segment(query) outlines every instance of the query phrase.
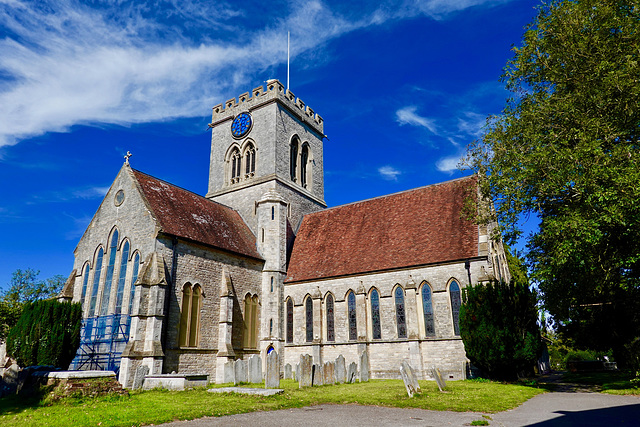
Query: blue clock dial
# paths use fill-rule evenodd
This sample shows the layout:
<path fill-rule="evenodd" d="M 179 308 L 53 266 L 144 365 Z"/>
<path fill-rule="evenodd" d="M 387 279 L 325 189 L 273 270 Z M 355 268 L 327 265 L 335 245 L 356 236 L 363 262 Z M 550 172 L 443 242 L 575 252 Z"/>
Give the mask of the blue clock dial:
<path fill-rule="evenodd" d="M 231 127 L 231 131 L 232 135 L 236 138 L 242 137 L 248 133 L 251 128 L 252 122 L 251 116 L 248 112 L 244 112 L 235 117 L 232 123 Z"/>

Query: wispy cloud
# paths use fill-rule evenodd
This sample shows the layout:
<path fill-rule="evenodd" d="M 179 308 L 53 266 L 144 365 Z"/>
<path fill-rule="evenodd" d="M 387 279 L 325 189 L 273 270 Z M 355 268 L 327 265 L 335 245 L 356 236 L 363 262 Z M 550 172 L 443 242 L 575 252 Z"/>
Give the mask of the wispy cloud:
<path fill-rule="evenodd" d="M 396 121 L 401 125 L 408 125 L 422 127 L 428 130 L 432 133 L 437 135 L 438 134 L 434 119 L 423 117 L 416 113 L 418 107 L 414 106 L 406 106 L 396 111 Z"/>
<path fill-rule="evenodd" d="M 384 179 L 393 181 L 397 181 L 398 177 L 402 172 L 391 166 L 387 165 L 379 168 L 378 167 L 378 172 Z"/>
<path fill-rule="evenodd" d="M 464 165 L 462 163 L 463 156 L 461 153 L 460 155 L 448 156 L 440 158 L 436 163 L 436 167 L 438 171 L 446 173 L 451 174 L 455 171 L 463 169 L 469 169 Z"/>
<path fill-rule="evenodd" d="M 91 187 L 84 187 L 72 189 L 68 189 L 63 191 L 52 191 L 39 194 L 33 195 L 28 203 L 26 204 L 49 203 L 66 202 L 72 200 L 83 199 L 87 200 L 103 198 L 106 194 L 109 188 L 110 187 L 95 186 Z"/>
<path fill-rule="evenodd" d="M 286 61 L 286 30 L 292 29 L 293 56 L 316 49 L 327 41 L 357 29 L 422 14 L 439 19 L 453 12 L 481 4 L 492 5 L 495 1 L 468 0 L 388 1 L 370 10 L 361 10 L 357 16 L 335 12 L 340 6 L 329 6 L 318 0 L 302 3 L 286 3 L 282 16 L 258 26 L 251 13 L 232 2 L 167 0 L 150 3 L 121 0 L 87 3 L 74 0 L 26 1 L 0 0 L 0 27 L 5 35 L 0 44 L 0 146 L 13 144 L 22 139 L 50 132 L 65 132 L 77 124 L 116 124 L 125 125 L 199 115 L 228 92 L 246 84 L 256 72 Z M 434 132 L 434 124 L 407 109 L 405 119 L 410 124 L 423 126 Z M 238 38 L 225 40 L 223 34 L 237 34 Z M 243 30 L 239 32 L 235 19 L 239 19 Z"/>

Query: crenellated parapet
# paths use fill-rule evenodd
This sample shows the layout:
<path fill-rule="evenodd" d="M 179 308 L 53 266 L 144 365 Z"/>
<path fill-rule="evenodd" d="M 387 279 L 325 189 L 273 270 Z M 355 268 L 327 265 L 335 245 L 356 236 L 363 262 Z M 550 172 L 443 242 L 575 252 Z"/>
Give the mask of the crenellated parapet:
<path fill-rule="evenodd" d="M 323 130 L 323 120 L 321 116 L 317 114 L 299 98 L 298 98 L 289 90 L 284 88 L 280 81 L 274 79 L 268 81 L 265 87 L 259 86 L 250 92 L 246 92 L 240 95 L 237 99 L 233 98 L 227 101 L 223 104 L 219 104 L 213 107 L 212 122 L 210 125 L 212 127 L 225 120 L 231 119 L 242 112 L 250 111 L 271 102 L 279 102 L 302 121 L 307 124 L 321 135 L 324 135 Z"/>

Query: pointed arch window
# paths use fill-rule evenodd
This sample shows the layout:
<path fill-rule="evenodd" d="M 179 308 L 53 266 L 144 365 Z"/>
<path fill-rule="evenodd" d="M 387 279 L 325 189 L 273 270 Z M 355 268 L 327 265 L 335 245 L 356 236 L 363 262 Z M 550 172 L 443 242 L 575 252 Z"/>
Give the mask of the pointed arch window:
<path fill-rule="evenodd" d="M 301 151 L 301 155 L 300 164 L 301 168 L 300 179 L 300 183 L 302 187 L 307 188 L 307 166 L 309 159 L 309 148 L 307 144 L 304 144 Z"/>
<path fill-rule="evenodd" d="M 129 308 L 128 312 L 130 316 L 132 313 L 133 306 L 135 294 L 135 284 L 137 280 L 138 276 L 140 260 L 140 256 L 139 253 L 136 253 L 133 260 L 133 272 L 131 282 L 130 295 L 129 304 Z"/>
<path fill-rule="evenodd" d="M 460 288 L 457 282 L 455 280 L 451 282 L 449 289 L 451 304 L 453 323 L 454 331 L 454 335 L 458 336 L 460 335 L 459 322 L 459 314 L 461 303 L 461 295 Z"/>
<path fill-rule="evenodd" d="M 102 247 L 100 247 L 98 253 L 95 265 L 94 276 L 92 286 L 91 296 L 88 314 L 88 317 L 96 315 L 96 307 L 98 291 L 101 273 L 104 252 Z"/>
<path fill-rule="evenodd" d="M 290 176 L 292 181 L 296 182 L 297 180 L 298 159 L 299 141 L 298 137 L 294 137 L 291 144 L 290 151 Z"/>
<path fill-rule="evenodd" d="M 293 343 L 293 302 L 291 298 L 287 299 L 286 308 L 286 343 Z"/>
<path fill-rule="evenodd" d="M 235 183 L 239 182 L 241 174 L 241 159 L 239 150 L 236 147 L 232 152 L 230 157 L 231 173 L 231 183 Z"/>
<path fill-rule="evenodd" d="M 257 311 L 258 303 L 258 296 L 247 294 L 244 303 L 245 312 L 244 333 L 244 339 L 243 346 L 246 348 L 250 348 L 254 349 L 257 348 L 258 334 L 258 315 Z"/>
<path fill-rule="evenodd" d="M 245 151 L 244 161 L 245 163 L 245 178 L 249 178 L 254 176 L 255 172 L 255 164 L 256 158 L 255 160 L 256 152 L 254 146 L 250 143 L 247 147 Z"/>
<path fill-rule="evenodd" d="M 350 291 L 347 297 L 348 314 L 349 334 L 349 340 L 357 340 L 357 328 L 356 305 L 356 299 L 354 291 Z"/>
<path fill-rule="evenodd" d="M 83 283 L 80 301 L 84 310 L 86 307 L 85 301 L 88 285 L 89 276 L 90 270 L 90 262 L 86 262 L 84 268 Z"/>
<path fill-rule="evenodd" d="M 373 289 L 371 293 L 370 299 L 371 303 L 371 309 L 372 331 L 373 339 L 381 339 L 381 334 L 380 311 L 380 303 L 379 294 L 377 290 Z"/>
<path fill-rule="evenodd" d="M 313 302 L 311 297 L 308 297 L 305 302 L 306 322 L 306 342 L 313 342 Z"/>
<path fill-rule="evenodd" d="M 334 311 L 334 299 L 332 294 L 328 294 L 326 300 L 326 311 L 327 333 L 327 341 L 335 341 L 335 325 L 334 318 L 335 320 Z"/>
<path fill-rule="evenodd" d="M 128 241 L 125 241 L 122 248 L 121 261 L 117 289 L 116 299 L 115 314 L 120 314 L 122 310 L 122 305 L 123 301 L 126 276 L 129 254 L 130 249 L 130 245 Z"/>
<path fill-rule="evenodd" d="M 192 287 L 188 282 L 183 288 L 182 299 L 180 326 L 179 345 L 183 347 L 197 347 L 199 338 L 199 330 L 201 299 L 201 287 L 197 284 Z"/>
<path fill-rule="evenodd" d="M 107 267 L 106 278 L 102 294 L 100 311 L 100 315 L 103 316 L 107 315 L 109 306 L 111 290 L 114 272 L 116 255 L 117 251 L 118 241 L 118 231 L 116 228 L 113 233 L 108 251 L 108 262 Z"/>
<path fill-rule="evenodd" d="M 435 337 L 435 330 L 433 310 L 432 303 L 432 292 L 430 286 L 425 282 L 423 282 L 421 291 L 423 312 L 425 332 L 427 338 L 431 337 Z"/>
<path fill-rule="evenodd" d="M 407 338 L 406 314 L 405 313 L 404 291 L 401 286 L 397 286 L 395 292 L 395 302 L 396 312 L 397 330 L 398 338 Z"/>

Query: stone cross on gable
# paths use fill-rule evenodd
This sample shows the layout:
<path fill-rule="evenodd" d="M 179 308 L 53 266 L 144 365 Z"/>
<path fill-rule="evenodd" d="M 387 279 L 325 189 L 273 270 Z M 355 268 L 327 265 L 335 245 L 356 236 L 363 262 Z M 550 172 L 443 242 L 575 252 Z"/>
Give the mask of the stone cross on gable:
<path fill-rule="evenodd" d="M 125 160 L 125 163 L 128 164 L 129 164 L 129 158 L 133 155 L 129 152 L 131 151 L 127 151 L 126 155 L 124 156 Z"/>

